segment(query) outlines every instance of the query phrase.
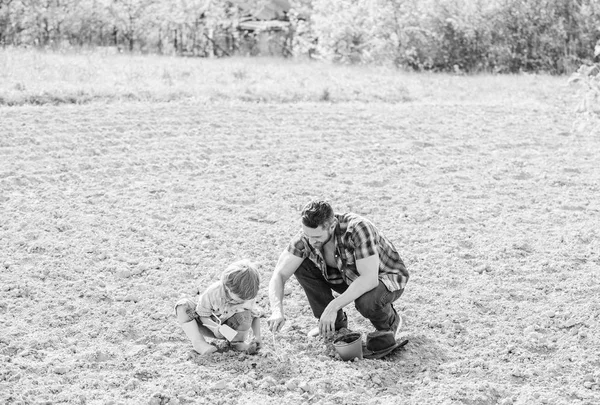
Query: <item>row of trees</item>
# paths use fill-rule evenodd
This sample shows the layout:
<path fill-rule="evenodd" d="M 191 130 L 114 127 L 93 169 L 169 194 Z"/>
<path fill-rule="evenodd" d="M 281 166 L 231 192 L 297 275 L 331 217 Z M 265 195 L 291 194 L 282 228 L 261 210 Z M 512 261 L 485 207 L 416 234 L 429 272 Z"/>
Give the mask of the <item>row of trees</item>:
<path fill-rule="evenodd" d="M 207 49 L 215 37 L 231 37 L 234 32 L 238 8 L 231 3 L 212 4 L 209 0 L 0 0 L 0 46 L 30 46 L 60 48 L 67 46 L 85 47 L 90 46 L 116 47 L 120 50 L 183 54 L 189 52 L 205 57 L 210 53 L 219 55 L 223 49 L 213 43 L 211 51 Z"/>
<path fill-rule="evenodd" d="M 390 63 L 419 70 L 487 71 L 501 72 L 542 71 L 558 74 L 572 72 L 581 65 L 593 61 L 595 44 L 600 38 L 600 3 L 595 0 L 289 0 L 291 8 L 284 19 L 290 22 L 284 33 L 240 29 L 240 21 L 252 9 L 258 10 L 275 0 L 0 0 L 0 46 L 115 46 L 131 51 L 221 56 L 249 52 L 260 34 L 282 44 L 281 53 L 297 56 L 307 55 L 345 63 Z"/>
<path fill-rule="evenodd" d="M 600 38 L 600 2 L 593 0 L 354 0 L 350 1 L 320 0 L 315 2 L 309 31 L 319 38 L 319 51 L 330 58 L 345 61 L 369 61 L 388 60 L 402 66 L 408 66 L 418 69 L 510 72 L 527 71 L 544 71 L 554 73 L 570 73 L 584 63 L 593 60 L 595 42 Z"/>

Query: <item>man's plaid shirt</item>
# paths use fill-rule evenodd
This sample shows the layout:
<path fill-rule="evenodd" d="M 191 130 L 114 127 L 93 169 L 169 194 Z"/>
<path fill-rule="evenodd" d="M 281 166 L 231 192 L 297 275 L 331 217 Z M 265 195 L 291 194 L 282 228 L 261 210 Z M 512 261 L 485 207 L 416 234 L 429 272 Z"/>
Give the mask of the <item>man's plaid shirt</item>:
<path fill-rule="evenodd" d="M 350 213 L 339 214 L 335 213 L 338 223 L 333 234 L 337 268 L 327 266 L 321 251 L 312 247 L 301 230 L 290 242 L 287 249 L 293 255 L 303 258 L 309 258 L 321 271 L 328 283 L 337 284 L 344 282 L 349 284 L 359 276 L 356 266 L 356 261 L 377 254 L 380 260 L 379 279 L 390 291 L 404 289 L 409 277 L 406 267 L 392 243 L 366 218 Z"/>

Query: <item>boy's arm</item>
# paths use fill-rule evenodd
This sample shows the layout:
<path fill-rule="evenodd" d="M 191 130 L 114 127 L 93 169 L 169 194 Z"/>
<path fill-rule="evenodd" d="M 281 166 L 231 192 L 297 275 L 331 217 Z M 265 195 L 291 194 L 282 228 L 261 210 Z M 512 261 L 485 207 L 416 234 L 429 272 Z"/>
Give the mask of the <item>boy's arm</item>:
<path fill-rule="evenodd" d="M 260 318 L 258 317 L 254 317 L 252 321 L 251 327 L 254 335 L 254 341 L 255 341 L 259 344 L 261 343 L 261 339 L 260 322 Z"/>
<path fill-rule="evenodd" d="M 214 334 L 215 338 L 222 339 L 225 337 L 219 332 L 220 321 L 216 322 L 213 320 L 211 316 L 214 315 L 213 310 L 213 301 L 215 301 L 215 294 L 214 285 L 210 285 L 200 296 L 197 303 L 196 308 L 196 312 L 200 319 L 201 324 L 209 329 Z"/>
<path fill-rule="evenodd" d="M 223 339 L 224 337 L 219 331 L 219 327 L 220 325 L 214 321 L 209 317 L 206 317 L 200 316 L 200 318 L 202 325 L 210 329 L 213 333 L 216 339 Z"/>

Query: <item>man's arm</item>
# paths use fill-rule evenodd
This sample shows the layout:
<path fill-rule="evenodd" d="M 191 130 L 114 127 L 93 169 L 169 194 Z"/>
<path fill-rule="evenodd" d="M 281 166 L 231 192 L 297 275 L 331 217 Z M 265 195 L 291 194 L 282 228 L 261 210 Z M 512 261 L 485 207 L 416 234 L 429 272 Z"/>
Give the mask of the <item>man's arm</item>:
<path fill-rule="evenodd" d="M 283 325 L 285 321 L 283 306 L 284 287 L 287 280 L 291 277 L 301 264 L 304 259 L 294 255 L 285 249 L 280 256 L 269 284 L 269 293 L 270 305 L 272 314 L 268 321 L 269 328 L 274 332 L 277 332 Z"/>
<path fill-rule="evenodd" d="M 338 311 L 350 303 L 353 302 L 365 293 L 377 287 L 379 282 L 378 278 L 380 261 L 379 256 L 376 254 L 356 261 L 356 265 L 359 276 L 348 287 L 345 292 L 330 302 L 324 311 L 319 321 L 320 334 L 325 334 L 335 331 L 335 323 Z"/>

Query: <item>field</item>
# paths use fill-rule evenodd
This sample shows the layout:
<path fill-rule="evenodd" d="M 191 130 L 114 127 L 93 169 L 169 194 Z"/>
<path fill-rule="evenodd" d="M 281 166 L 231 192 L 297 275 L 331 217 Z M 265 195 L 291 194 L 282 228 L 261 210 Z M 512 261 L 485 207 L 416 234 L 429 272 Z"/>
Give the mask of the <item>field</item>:
<path fill-rule="evenodd" d="M 377 68 L 328 66 L 314 63 L 248 59 L 201 60 L 101 54 L 63 55 L 11 50 L 0 53 L 0 403 L 13 404 L 445 404 L 600 404 L 600 171 L 598 163 L 600 136 L 571 133 L 575 98 L 564 77 L 416 75 Z M 267 283 L 279 254 L 298 227 L 299 208 L 312 197 L 329 198 L 337 211 L 349 210 L 367 216 L 396 244 L 412 276 L 397 306 L 406 321 L 398 336 L 410 340 L 406 347 L 383 360 L 339 361 L 323 341 L 304 337 L 316 323 L 297 281 L 288 282 L 285 303 L 288 320 L 281 333 L 273 337 L 263 321 L 264 348 L 254 357 L 227 351 L 207 357 L 196 355 L 174 319 L 173 304 L 182 296 L 193 295 L 215 279 L 229 262 L 247 256 L 260 264 L 263 288 L 258 298 L 268 316 Z M 371 328 L 349 307 L 350 328 L 365 333 Z"/>

